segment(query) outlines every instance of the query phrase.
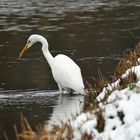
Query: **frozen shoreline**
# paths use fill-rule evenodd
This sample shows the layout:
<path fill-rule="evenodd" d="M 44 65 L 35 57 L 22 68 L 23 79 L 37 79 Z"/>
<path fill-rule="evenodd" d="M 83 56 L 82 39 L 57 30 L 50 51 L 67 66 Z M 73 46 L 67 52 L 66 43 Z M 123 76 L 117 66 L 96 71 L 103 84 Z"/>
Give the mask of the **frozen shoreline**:
<path fill-rule="evenodd" d="M 140 71 L 140 65 L 138 65 L 126 71 L 126 73 L 121 77 L 126 78 L 132 72 L 136 73 L 137 80 L 136 78 L 137 83 L 131 83 L 125 88 L 121 90 L 118 89 L 120 79 L 113 83 L 107 87 L 101 92 L 97 98 L 97 99 L 100 103 L 96 113 L 95 109 L 93 112 L 83 113 L 78 116 L 75 120 L 71 121 L 71 125 L 74 130 L 75 134 L 73 138 L 74 140 L 78 140 L 82 139 L 82 136 L 86 133 L 89 135 L 91 135 L 92 139 L 97 140 L 102 140 L 100 139 L 107 140 L 123 140 L 127 139 L 128 140 L 135 139 L 139 139 L 140 137 L 140 129 L 139 131 L 140 125 L 140 110 L 139 112 L 140 104 L 140 75 L 139 77 Z M 98 118 L 99 116 L 97 114 L 98 110 L 101 110 L 102 118 L 103 123 L 104 121 L 103 131 L 99 132 L 97 125 L 98 125 Z M 108 91 L 107 90 L 111 92 L 107 99 L 106 103 L 104 104 L 103 105 L 102 101 Z"/>

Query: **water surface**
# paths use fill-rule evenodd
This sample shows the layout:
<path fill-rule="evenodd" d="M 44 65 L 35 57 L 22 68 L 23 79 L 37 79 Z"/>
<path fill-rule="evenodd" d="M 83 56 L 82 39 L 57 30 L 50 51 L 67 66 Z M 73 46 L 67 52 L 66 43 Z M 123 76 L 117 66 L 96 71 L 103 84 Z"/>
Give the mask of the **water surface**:
<path fill-rule="evenodd" d="M 139 0 L 116 0 L 118 1 L 110 0 L 67 0 L 69 1 L 61 0 L 29 0 L 31 1 L 23 0 L 1 0 L 0 3 L 0 89 L 1 87 L 0 96 L 0 132 L 5 131 L 11 136 L 13 131 L 12 130 L 13 124 L 18 124 L 21 112 L 26 116 L 32 124 L 37 124 L 49 120 L 55 111 L 55 109 L 58 104 L 58 95 L 59 97 L 57 86 L 53 80 L 49 66 L 42 54 L 41 49 L 41 45 L 39 43 L 35 45 L 24 55 L 22 59 L 18 59 L 19 52 L 25 44 L 28 37 L 34 33 L 40 34 L 47 38 L 49 44 L 49 48 L 53 56 L 55 56 L 60 53 L 64 53 L 73 59 L 81 68 L 84 79 L 91 79 L 92 77 L 97 78 L 97 72 L 99 68 L 105 76 L 108 77 L 113 73 L 115 66 L 123 54 L 134 48 L 134 44 L 139 40 L 140 24 L 139 25 L 140 17 L 140 4 Z M 72 96 L 66 95 L 64 100 L 73 100 L 79 98 L 76 96 Z M 61 115 L 61 107 L 58 107 Z"/>

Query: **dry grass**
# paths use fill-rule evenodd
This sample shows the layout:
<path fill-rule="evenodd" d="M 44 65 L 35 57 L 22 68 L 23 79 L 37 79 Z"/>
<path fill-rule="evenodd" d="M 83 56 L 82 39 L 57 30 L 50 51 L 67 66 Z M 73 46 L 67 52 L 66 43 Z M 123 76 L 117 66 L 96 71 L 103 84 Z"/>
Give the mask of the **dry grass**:
<path fill-rule="evenodd" d="M 26 118 L 22 116 L 21 119 L 21 132 L 18 132 L 16 128 L 15 129 L 17 140 L 71 140 L 72 138 L 73 131 L 70 125 L 62 123 L 61 128 L 57 126 L 52 126 L 55 127 L 51 130 L 48 129 L 48 125 L 47 124 L 42 126 L 38 127 L 38 131 L 34 131 L 31 127 L 29 123 Z M 65 134 L 65 138 L 64 136 Z"/>
<path fill-rule="evenodd" d="M 18 134 L 18 132 L 16 128 L 15 129 L 17 140 L 21 139 L 26 140 L 33 140 L 34 139 L 35 140 L 37 136 L 37 133 L 34 132 L 28 122 L 26 118 L 24 118 L 21 114 L 21 125 L 22 133 Z"/>
<path fill-rule="evenodd" d="M 100 109 L 96 111 L 97 121 L 97 128 L 95 128 L 99 131 L 97 132 L 102 132 L 104 130 L 105 122 L 103 115 L 103 111 L 104 110 Z"/>
<path fill-rule="evenodd" d="M 94 83 L 94 84 L 93 86 L 90 82 L 86 81 L 87 89 L 88 89 L 86 93 L 85 99 L 84 106 L 83 110 L 86 111 L 94 110 L 98 108 L 98 103 L 99 103 L 96 99 L 96 98 L 102 90 L 103 88 L 107 87 L 107 84 L 111 82 L 107 80 L 103 75 L 99 69 L 98 71 L 98 78 L 97 80 L 93 79 Z"/>
<path fill-rule="evenodd" d="M 83 108 L 84 111 L 93 110 L 97 108 L 98 106 L 98 101 L 96 100 L 97 94 L 96 90 L 94 90 L 92 85 L 87 81 L 86 82 L 88 89 L 86 93 L 85 99 L 84 102 L 85 100 Z"/>
<path fill-rule="evenodd" d="M 132 88 L 131 85 L 137 81 L 137 78 L 135 73 L 131 71 L 127 77 L 125 78 L 120 78 L 120 80 L 119 84 L 118 89 L 121 90 L 128 86 L 131 88 Z"/>
<path fill-rule="evenodd" d="M 126 70 L 130 69 L 131 67 L 139 64 L 140 63 L 136 60 L 140 57 L 140 43 L 136 43 L 138 44 L 136 45 L 134 51 L 132 51 L 124 56 L 119 62 L 115 69 L 114 76 L 113 74 L 111 82 L 106 79 L 99 70 L 98 75 L 98 79 L 94 86 L 93 86 L 88 83 L 89 87 L 89 92 L 87 92 L 87 96 L 85 98 L 85 104 L 84 108 L 87 109 L 93 109 L 98 106 L 97 103 L 96 98 L 102 90 L 102 89 L 107 87 L 107 84 L 112 83 L 117 80 L 120 79 L 120 82 L 118 87 L 116 88 L 120 90 L 127 87 L 129 85 L 131 86 L 131 83 L 135 83 L 137 81 L 136 74 L 134 72 L 130 72 L 128 76 L 125 78 L 121 78 L 122 74 L 124 74 Z M 105 96 L 103 100 L 104 103 L 108 97 L 108 96 L 112 92 L 106 89 L 108 92 Z M 133 87 L 133 86 L 131 87 L 132 89 Z M 111 89 L 114 90 L 116 89 Z"/>
<path fill-rule="evenodd" d="M 132 51 L 128 54 L 127 54 L 121 59 L 116 68 L 114 73 L 113 80 L 116 80 L 120 78 L 121 76 L 125 71 L 133 66 L 137 65 L 138 64 L 140 63 L 136 60 L 140 57 L 140 42 L 136 44 L 135 47 L 134 51 Z"/>

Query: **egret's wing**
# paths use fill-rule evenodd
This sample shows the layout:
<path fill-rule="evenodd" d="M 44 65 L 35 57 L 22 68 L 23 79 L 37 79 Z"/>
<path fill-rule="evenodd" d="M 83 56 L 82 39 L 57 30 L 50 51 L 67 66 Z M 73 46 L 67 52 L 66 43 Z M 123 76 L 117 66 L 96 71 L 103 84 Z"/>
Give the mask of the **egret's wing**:
<path fill-rule="evenodd" d="M 54 61 L 52 69 L 53 76 L 56 82 L 60 83 L 63 86 L 76 90 L 76 91 L 84 88 L 83 81 L 80 68 L 79 67 L 73 60 L 68 57 L 64 55 L 57 55 L 54 59 Z"/>

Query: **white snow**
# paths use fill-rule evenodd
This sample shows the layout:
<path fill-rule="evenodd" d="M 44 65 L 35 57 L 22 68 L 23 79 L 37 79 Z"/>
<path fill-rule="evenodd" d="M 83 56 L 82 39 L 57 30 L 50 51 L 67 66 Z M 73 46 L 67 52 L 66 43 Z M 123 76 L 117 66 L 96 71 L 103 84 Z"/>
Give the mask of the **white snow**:
<path fill-rule="evenodd" d="M 91 119 L 93 120 L 89 120 L 83 124 L 81 128 L 81 132 L 84 134 L 84 133 L 91 134 L 93 129 L 95 128 L 97 124 L 97 120 L 95 119 Z"/>

